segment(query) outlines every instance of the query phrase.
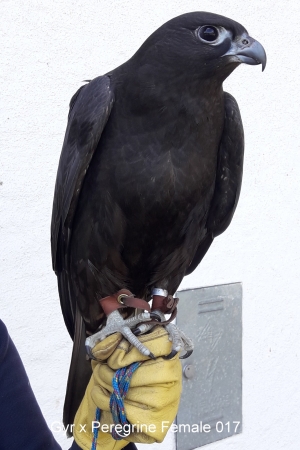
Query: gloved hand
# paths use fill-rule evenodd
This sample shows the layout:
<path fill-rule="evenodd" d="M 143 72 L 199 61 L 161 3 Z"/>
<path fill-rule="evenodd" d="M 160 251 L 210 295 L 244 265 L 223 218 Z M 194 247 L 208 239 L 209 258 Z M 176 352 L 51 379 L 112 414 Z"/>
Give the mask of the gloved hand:
<path fill-rule="evenodd" d="M 100 450 L 120 450 L 130 442 L 147 443 L 162 442 L 177 413 L 181 392 L 182 370 L 178 355 L 168 361 L 161 357 L 167 355 L 171 352 L 171 344 L 167 333 L 163 327 L 157 326 L 148 334 L 139 336 L 140 341 L 146 345 L 155 356 L 155 360 L 150 359 L 142 354 L 118 333 L 113 334 L 95 346 L 92 353 L 96 360 L 92 361 L 93 374 L 75 418 L 74 436 L 75 440 L 80 447 L 87 450 L 96 447 L 96 441 Z M 110 398 L 113 391 L 112 382 L 116 370 L 136 362 L 143 362 L 134 373 L 130 382 L 130 387 L 124 401 L 126 417 L 132 427 L 124 427 L 122 434 L 125 438 L 121 440 L 115 440 L 109 432 L 114 426 L 113 418 L 110 409 Z M 96 419 L 97 407 L 101 410 L 100 420 Z M 96 429 L 98 433 L 97 439 L 94 432 Z M 93 439 L 95 447 L 91 447 Z"/>

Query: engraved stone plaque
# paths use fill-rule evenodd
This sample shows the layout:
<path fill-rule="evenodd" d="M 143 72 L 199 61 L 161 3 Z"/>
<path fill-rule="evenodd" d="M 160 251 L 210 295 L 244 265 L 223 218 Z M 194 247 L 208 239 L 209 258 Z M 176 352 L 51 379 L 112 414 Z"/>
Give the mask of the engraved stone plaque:
<path fill-rule="evenodd" d="M 183 376 L 183 390 L 176 424 L 173 429 L 176 434 L 177 450 L 191 450 L 221 439 L 240 433 L 242 429 L 242 287 L 241 283 L 228 284 L 187 290 L 177 292 L 180 299 L 177 324 L 194 342 L 195 348 L 193 353 L 189 358 L 182 360 Z"/>

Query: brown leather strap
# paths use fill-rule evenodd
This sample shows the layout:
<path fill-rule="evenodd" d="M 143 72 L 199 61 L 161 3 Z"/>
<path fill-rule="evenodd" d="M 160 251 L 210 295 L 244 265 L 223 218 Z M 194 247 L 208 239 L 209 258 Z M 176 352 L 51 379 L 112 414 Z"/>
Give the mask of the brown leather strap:
<path fill-rule="evenodd" d="M 154 319 L 146 322 L 142 322 L 143 324 L 152 325 L 159 325 L 164 326 L 168 324 L 174 320 L 177 314 L 177 305 L 179 301 L 179 298 L 173 298 L 173 296 L 169 295 L 165 297 L 158 295 L 153 295 L 153 299 L 151 311 L 154 312 L 155 310 L 159 310 L 165 314 L 171 314 L 171 316 L 166 320 L 162 322 L 158 320 Z"/>
<path fill-rule="evenodd" d="M 157 310 L 161 311 L 165 314 L 171 314 L 176 308 L 179 301 L 179 298 L 174 298 L 171 294 L 166 297 L 165 297 L 158 295 L 153 295 L 152 310 L 152 311 Z"/>
<path fill-rule="evenodd" d="M 104 312 L 107 315 L 114 311 L 118 309 L 129 307 L 136 308 L 149 311 L 150 313 L 150 307 L 148 303 L 143 299 L 135 298 L 133 294 L 129 290 L 125 289 L 121 289 L 113 295 L 102 298 L 99 301 Z"/>

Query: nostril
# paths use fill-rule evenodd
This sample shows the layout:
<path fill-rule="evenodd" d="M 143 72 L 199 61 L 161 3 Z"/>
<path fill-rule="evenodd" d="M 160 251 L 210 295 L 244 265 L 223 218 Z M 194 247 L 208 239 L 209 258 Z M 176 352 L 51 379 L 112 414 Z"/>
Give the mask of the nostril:
<path fill-rule="evenodd" d="M 249 40 L 245 39 L 243 39 L 242 42 L 242 44 L 247 45 L 249 44 Z"/>

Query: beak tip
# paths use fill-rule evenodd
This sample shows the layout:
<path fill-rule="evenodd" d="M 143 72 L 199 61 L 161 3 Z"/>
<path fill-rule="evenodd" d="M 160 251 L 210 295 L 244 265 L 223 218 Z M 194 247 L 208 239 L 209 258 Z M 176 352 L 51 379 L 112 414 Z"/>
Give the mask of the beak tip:
<path fill-rule="evenodd" d="M 239 59 L 241 62 L 247 64 L 252 65 L 256 65 L 261 64 L 262 66 L 262 71 L 264 71 L 266 66 L 267 60 L 267 58 L 265 50 L 261 44 L 257 41 L 252 38 L 248 38 L 252 40 L 250 41 L 250 45 L 246 47 L 244 47 L 236 52 L 235 54 Z"/>

